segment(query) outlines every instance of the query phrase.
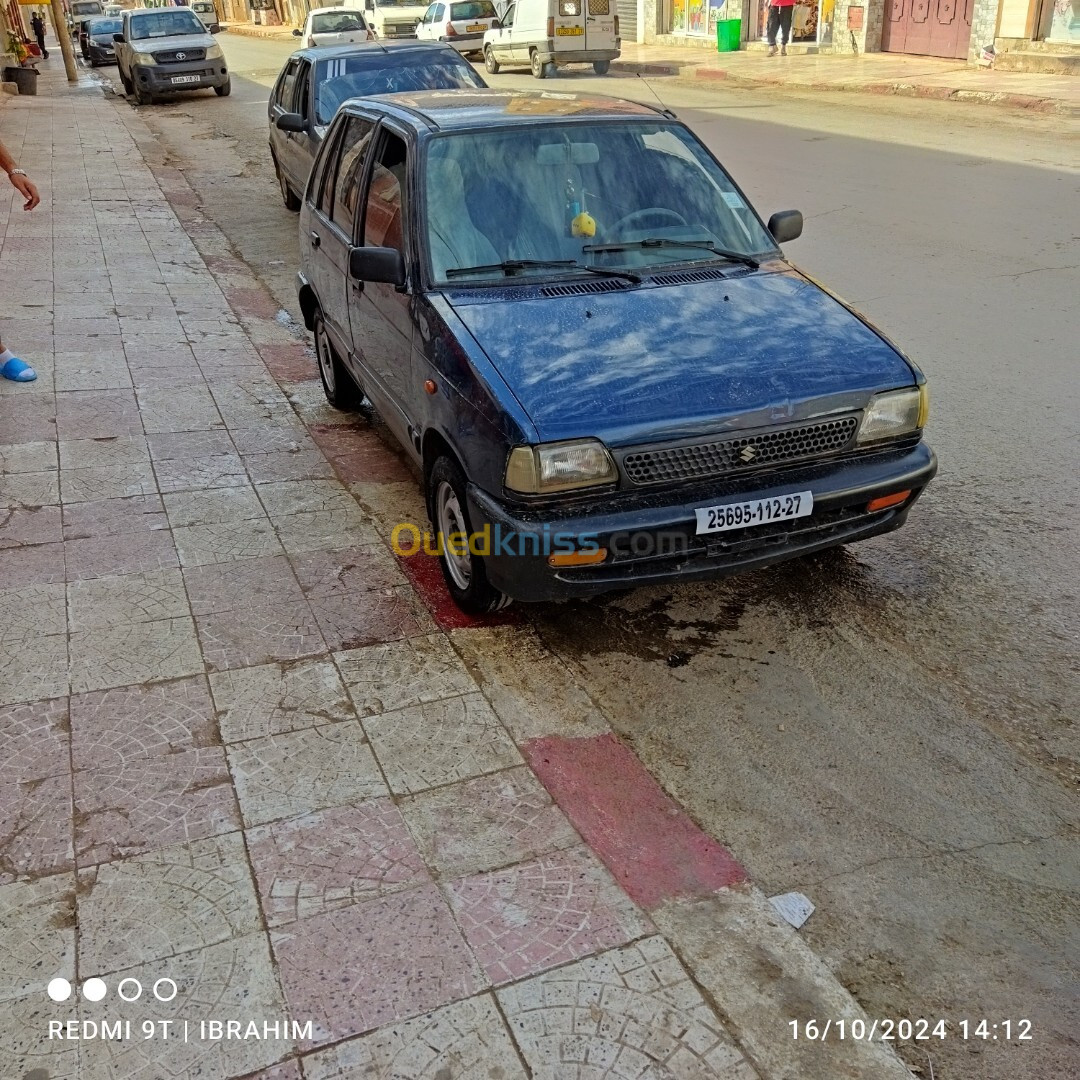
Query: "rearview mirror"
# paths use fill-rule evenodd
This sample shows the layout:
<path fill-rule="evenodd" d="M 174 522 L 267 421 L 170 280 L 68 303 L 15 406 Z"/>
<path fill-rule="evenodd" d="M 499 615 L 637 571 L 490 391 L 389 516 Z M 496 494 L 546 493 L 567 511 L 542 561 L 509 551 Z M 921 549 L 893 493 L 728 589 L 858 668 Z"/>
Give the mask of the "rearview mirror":
<path fill-rule="evenodd" d="M 295 132 L 299 133 L 307 130 L 307 125 L 303 117 L 297 113 L 283 113 L 276 118 L 275 123 L 277 129 L 288 132 Z"/>
<path fill-rule="evenodd" d="M 388 283 L 400 288 L 405 284 L 406 276 L 404 259 L 401 252 L 396 248 L 384 247 L 355 247 L 350 250 L 349 269 L 350 275 L 359 281 Z"/>
<path fill-rule="evenodd" d="M 302 30 L 298 28 L 292 30 L 292 36 L 298 37 L 302 37 Z"/>
<path fill-rule="evenodd" d="M 801 212 L 792 210 L 773 213 L 768 222 L 768 230 L 778 244 L 797 239 L 801 235 L 803 227 L 803 216 Z"/>

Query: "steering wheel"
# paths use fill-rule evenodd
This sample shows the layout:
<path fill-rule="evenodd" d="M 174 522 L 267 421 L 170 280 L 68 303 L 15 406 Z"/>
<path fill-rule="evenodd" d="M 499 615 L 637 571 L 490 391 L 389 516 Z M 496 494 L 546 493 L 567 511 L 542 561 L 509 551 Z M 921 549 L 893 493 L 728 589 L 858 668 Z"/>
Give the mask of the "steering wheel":
<path fill-rule="evenodd" d="M 667 208 L 659 207 L 650 207 L 637 210 L 616 221 L 609 229 L 610 234 L 617 234 L 625 227 L 643 227 L 651 220 L 660 220 L 672 222 L 678 225 L 687 226 L 687 222 L 680 214 Z"/>

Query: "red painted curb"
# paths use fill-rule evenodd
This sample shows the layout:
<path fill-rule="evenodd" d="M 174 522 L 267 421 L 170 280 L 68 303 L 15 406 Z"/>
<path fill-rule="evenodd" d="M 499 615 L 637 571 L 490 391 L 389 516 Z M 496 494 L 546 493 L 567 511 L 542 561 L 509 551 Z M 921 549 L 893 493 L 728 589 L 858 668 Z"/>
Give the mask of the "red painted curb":
<path fill-rule="evenodd" d="M 676 897 L 701 897 L 748 880 L 747 872 L 723 846 L 703 832 L 649 774 L 634 753 L 612 734 L 585 738 L 544 737 L 526 742 L 522 749 L 531 767 L 563 811 L 628 894 L 648 910 Z"/>

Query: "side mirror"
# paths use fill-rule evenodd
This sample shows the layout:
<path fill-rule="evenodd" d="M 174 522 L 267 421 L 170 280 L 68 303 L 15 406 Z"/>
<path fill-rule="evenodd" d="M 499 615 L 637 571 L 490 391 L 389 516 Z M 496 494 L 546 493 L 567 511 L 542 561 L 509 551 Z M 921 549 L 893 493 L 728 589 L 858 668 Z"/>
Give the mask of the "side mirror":
<path fill-rule="evenodd" d="M 802 234 L 803 226 L 803 216 L 801 212 L 792 210 L 773 213 L 768 222 L 768 230 L 777 243 L 784 243 L 798 238 Z"/>
<path fill-rule="evenodd" d="M 303 117 L 298 113 L 284 113 L 277 117 L 275 124 L 278 129 L 283 131 L 300 133 L 307 130 L 307 125 Z"/>
<path fill-rule="evenodd" d="M 389 283 L 398 288 L 404 286 L 406 279 L 405 262 L 402 254 L 397 248 L 381 247 L 355 247 L 350 250 L 349 267 L 350 275 L 360 281 Z"/>
<path fill-rule="evenodd" d="M 302 37 L 302 30 L 298 28 L 292 30 L 292 36 L 297 37 Z"/>
<path fill-rule="evenodd" d="M 489 29 L 502 29 L 501 23 L 498 19 L 493 19 L 489 26 Z"/>
<path fill-rule="evenodd" d="M 374 11 L 375 9 L 374 0 L 365 0 L 365 10 L 370 11 Z"/>
<path fill-rule="evenodd" d="M 114 43 L 123 43 L 125 39 L 123 33 L 113 33 L 113 39 Z"/>

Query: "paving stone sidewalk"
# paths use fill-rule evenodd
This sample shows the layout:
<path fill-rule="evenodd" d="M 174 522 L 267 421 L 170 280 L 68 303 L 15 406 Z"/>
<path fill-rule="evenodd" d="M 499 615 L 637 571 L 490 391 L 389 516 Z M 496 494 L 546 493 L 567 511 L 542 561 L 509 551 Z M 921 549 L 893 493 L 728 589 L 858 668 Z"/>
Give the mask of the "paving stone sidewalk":
<path fill-rule="evenodd" d="M 611 735 L 602 715 L 518 618 L 480 624 L 454 612 L 431 564 L 395 560 L 386 543 L 392 522 L 424 520 L 416 480 L 367 420 L 325 406 L 305 335 L 286 324 L 133 111 L 86 79 L 70 88 L 56 72 L 42 74 L 40 95 L 0 107 L 0 135 L 43 190 L 43 206 L 28 215 L 5 185 L 0 191 L 0 322 L 4 339 L 39 370 L 36 384 L 0 383 L 0 1075 L 20 1080 L 486 1078 L 672 1077 L 681 1080 L 908 1075 L 885 1051 L 847 1047 L 793 1070 L 784 1011 L 819 1002 L 839 1016 L 859 1013 L 793 936 L 766 918 L 738 863 L 687 819 Z M 50 1023 L 131 1021 L 130 1038 L 50 1038 Z M 751 970 L 773 960 L 787 976 L 770 990 Z"/>

